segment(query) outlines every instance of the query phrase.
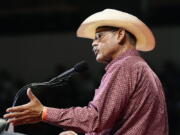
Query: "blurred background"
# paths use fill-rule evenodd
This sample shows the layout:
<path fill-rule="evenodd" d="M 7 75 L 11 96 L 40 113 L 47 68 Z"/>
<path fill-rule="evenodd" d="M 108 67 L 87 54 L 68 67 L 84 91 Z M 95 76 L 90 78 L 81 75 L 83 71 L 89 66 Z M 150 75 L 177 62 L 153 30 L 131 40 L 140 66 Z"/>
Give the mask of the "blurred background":
<path fill-rule="evenodd" d="M 170 135 L 180 135 L 180 48 L 180 16 L 179 12 L 180 8 L 180 0 L 123 0 L 125 1 L 113 0 L 109 1 L 105 0 L 35 0 L 7 0 L 5 1 L 0 1 L 0 104 L 0 117 L 2 117 L 6 108 L 12 105 L 13 99 L 17 90 L 29 83 L 46 81 L 72 67 L 72 66 L 80 61 L 85 60 L 89 65 L 89 70 L 71 78 L 68 83 L 61 87 L 45 89 L 34 89 L 33 91 L 43 104 L 47 106 L 62 108 L 66 108 L 72 106 L 85 106 L 92 98 L 94 93 L 94 89 L 98 87 L 99 83 L 104 71 L 103 70 L 104 66 L 96 62 L 91 47 L 91 41 L 87 39 L 76 38 L 76 31 L 80 24 L 85 18 L 94 13 L 102 10 L 106 8 L 112 8 L 128 12 L 136 16 L 146 23 L 152 30 L 156 38 L 156 44 L 157 46 L 153 52 L 141 53 L 144 58 L 160 78 L 163 84 L 166 96 L 169 119 Z M 64 129 L 44 123 L 38 123 L 38 124 L 19 126 L 14 129 L 18 132 L 34 135 L 42 134 L 47 135 L 56 135 Z M 28 102 L 26 94 L 19 97 L 18 104 L 22 104 Z"/>

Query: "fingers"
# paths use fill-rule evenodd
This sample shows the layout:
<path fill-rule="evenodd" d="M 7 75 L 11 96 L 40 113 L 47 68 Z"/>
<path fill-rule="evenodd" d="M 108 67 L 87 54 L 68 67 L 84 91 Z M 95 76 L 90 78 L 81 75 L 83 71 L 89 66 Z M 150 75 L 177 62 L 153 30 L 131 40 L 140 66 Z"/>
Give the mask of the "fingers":
<path fill-rule="evenodd" d="M 19 125 L 26 124 L 35 123 L 36 121 L 36 119 L 31 118 L 31 116 L 26 115 L 21 117 L 15 118 L 15 117 L 10 119 L 9 118 L 7 122 L 9 123 L 13 123 L 13 125 L 16 125 L 14 126 Z"/>
<path fill-rule="evenodd" d="M 29 104 L 30 103 L 26 104 L 14 107 L 10 108 L 7 109 L 6 112 L 19 112 L 23 111 L 27 109 L 29 105 Z M 33 93 L 32 92 L 30 88 L 28 88 L 27 91 L 27 95 L 30 100 L 34 100 L 37 99 Z"/>
<path fill-rule="evenodd" d="M 33 94 L 30 88 L 28 88 L 27 91 L 27 95 L 30 100 L 33 100 L 37 99 L 35 95 Z"/>
<path fill-rule="evenodd" d="M 10 119 L 9 118 L 7 122 L 9 123 L 13 123 L 13 124 L 20 121 L 25 122 L 23 120 L 27 119 L 29 116 L 23 116 L 21 117 L 17 118 L 19 117 L 14 117 Z"/>
<path fill-rule="evenodd" d="M 12 107 L 7 109 L 6 112 L 21 112 L 27 109 L 28 107 L 28 105 L 26 104 L 18 106 L 15 107 Z"/>
<path fill-rule="evenodd" d="M 17 117 L 15 118 L 21 117 L 29 113 L 28 112 L 26 109 L 25 111 L 21 112 L 17 112 L 5 114 L 3 117 L 9 119 L 10 118 L 12 118 Z"/>
<path fill-rule="evenodd" d="M 40 122 L 42 120 L 41 116 L 43 108 L 43 106 L 40 102 L 34 95 L 31 91 L 31 89 L 28 89 L 27 92 L 27 96 L 29 97 L 30 101 L 29 103 L 22 105 L 14 107 L 9 108 L 5 111 L 10 112 L 10 113 L 3 115 L 5 116 L 3 117 L 8 119 L 8 122 L 13 123 L 15 125 L 27 124 L 31 123 Z"/>

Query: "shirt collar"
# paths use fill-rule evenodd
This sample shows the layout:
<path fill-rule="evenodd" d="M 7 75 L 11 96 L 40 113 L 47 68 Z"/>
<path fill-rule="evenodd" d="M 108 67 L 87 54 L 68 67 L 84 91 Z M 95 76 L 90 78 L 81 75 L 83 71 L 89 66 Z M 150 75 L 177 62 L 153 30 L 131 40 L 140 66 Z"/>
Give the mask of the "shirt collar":
<path fill-rule="evenodd" d="M 123 60 L 125 57 L 130 56 L 140 56 L 139 52 L 135 49 L 132 49 L 128 50 L 124 52 L 111 61 L 106 65 L 105 70 L 107 71 L 110 66 L 114 63 L 120 60 Z"/>

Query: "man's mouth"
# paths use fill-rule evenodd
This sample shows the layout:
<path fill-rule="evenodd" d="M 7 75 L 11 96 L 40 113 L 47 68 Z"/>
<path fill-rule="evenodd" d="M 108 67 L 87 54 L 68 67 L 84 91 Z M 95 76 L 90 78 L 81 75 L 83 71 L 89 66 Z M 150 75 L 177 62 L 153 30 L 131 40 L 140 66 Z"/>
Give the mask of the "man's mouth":
<path fill-rule="evenodd" d="M 93 51 L 95 55 L 97 55 L 99 51 L 97 48 L 93 48 Z"/>

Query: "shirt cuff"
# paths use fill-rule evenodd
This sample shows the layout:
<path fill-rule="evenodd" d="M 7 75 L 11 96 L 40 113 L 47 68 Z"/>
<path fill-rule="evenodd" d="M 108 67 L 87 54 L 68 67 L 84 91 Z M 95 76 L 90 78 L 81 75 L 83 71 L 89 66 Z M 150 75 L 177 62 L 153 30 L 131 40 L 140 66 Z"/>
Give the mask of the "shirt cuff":
<path fill-rule="evenodd" d="M 43 107 L 42 116 L 42 120 L 46 120 L 47 112 L 47 107 Z"/>

